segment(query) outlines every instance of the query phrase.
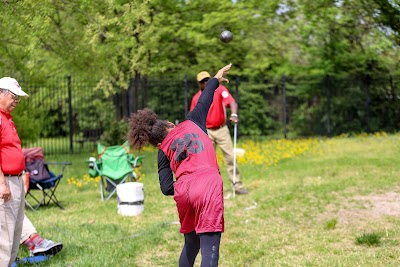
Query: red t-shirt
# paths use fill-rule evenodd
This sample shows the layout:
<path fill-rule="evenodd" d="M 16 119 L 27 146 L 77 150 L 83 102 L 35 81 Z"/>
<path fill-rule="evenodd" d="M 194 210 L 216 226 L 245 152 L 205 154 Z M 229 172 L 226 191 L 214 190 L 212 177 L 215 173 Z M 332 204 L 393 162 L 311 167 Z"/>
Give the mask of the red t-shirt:
<path fill-rule="evenodd" d="M 206 133 L 202 130 L 193 122 L 189 120 L 185 120 L 184 122 L 178 124 L 166 137 L 161 144 L 160 148 L 165 154 L 170 161 L 170 165 L 171 169 L 175 174 L 177 180 L 184 175 L 189 175 L 204 172 L 208 170 L 215 170 L 219 171 L 219 167 L 217 161 L 214 148 L 211 140 Z"/>
<path fill-rule="evenodd" d="M 235 102 L 234 98 L 233 98 L 226 87 L 221 84 L 215 91 L 213 101 L 210 108 L 207 118 L 206 123 L 206 128 L 211 128 L 218 127 L 222 125 L 226 122 L 226 107 L 228 107 L 230 103 Z M 191 104 L 190 111 L 193 110 L 200 96 L 202 91 L 200 90 L 193 96 Z"/>
<path fill-rule="evenodd" d="M 25 163 L 24 156 L 22 151 L 20 139 L 17 132 L 14 122 L 12 121 L 12 117 L 10 113 L 0 110 L 0 165 L 4 174 L 18 175 L 20 173 L 25 169 Z"/>

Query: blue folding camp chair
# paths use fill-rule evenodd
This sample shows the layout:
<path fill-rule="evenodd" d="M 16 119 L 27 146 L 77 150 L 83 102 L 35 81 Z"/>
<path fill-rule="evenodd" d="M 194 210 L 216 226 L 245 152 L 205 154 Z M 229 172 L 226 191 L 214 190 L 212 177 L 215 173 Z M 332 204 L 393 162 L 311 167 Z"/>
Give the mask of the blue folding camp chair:
<path fill-rule="evenodd" d="M 135 157 L 130 151 L 130 148 L 127 141 L 123 144 L 114 146 L 105 146 L 99 143 L 97 148 L 98 158 L 91 157 L 89 160 L 89 174 L 93 177 L 100 176 L 100 192 L 102 201 L 109 200 L 116 191 L 116 186 L 127 181 L 135 181 L 139 178 L 134 169 L 141 166 L 144 156 L 139 156 Z"/>
<path fill-rule="evenodd" d="M 26 174 L 25 186 L 26 198 L 25 202 L 27 207 L 31 208 L 32 210 L 36 210 L 40 207 L 49 205 L 51 202 L 55 204 L 60 208 L 63 209 L 59 201 L 56 196 L 56 190 L 58 186 L 60 181 L 63 177 L 64 170 L 67 165 L 71 165 L 71 162 L 47 162 L 44 160 L 44 156 L 42 148 L 38 147 L 28 148 L 23 149 L 25 159 L 26 167 Z M 62 170 L 57 174 L 49 170 L 49 165 L 62 165 Z M 39 198 L 33 194 L 33 190 L 37 190 L 41 191 L 42 195 L 41 199 L 37 199 Z M 28 197 L 31 197 L 36 203 L 33 207 L 28 201 Z"/>

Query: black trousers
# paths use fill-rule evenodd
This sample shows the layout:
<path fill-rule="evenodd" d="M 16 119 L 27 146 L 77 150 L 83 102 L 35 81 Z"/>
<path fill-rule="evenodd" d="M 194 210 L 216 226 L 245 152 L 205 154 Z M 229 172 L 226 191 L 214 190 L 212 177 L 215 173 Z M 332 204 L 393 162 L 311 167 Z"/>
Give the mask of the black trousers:
<path fill-rule="evenodd" d="M 179 267 L 192 267 L 198 254 L 199 250 L 201 250 L 202 259 L 201 263 L 201 267 L 214 267 L 218 266 L 219 255 L 219 251 L 221 236 L 221 232 L 202 233 L 198 235 L 194 231 L 184 235 L 185 242 L 180 256 L 179 263 Z"/>

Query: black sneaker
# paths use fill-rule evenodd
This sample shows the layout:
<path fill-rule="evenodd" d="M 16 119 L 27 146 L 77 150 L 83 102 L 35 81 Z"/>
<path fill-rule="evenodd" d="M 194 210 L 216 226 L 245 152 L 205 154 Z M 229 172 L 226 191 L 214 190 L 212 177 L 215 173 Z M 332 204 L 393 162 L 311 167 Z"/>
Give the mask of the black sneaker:
<path fill-rule="evenodd" d="M 236 189 L 235 192 L 236 194 L 240 195 L 244 195 L 248 194 L 248 191 L 244 188 L 238 188 L 240 189 Z"/>

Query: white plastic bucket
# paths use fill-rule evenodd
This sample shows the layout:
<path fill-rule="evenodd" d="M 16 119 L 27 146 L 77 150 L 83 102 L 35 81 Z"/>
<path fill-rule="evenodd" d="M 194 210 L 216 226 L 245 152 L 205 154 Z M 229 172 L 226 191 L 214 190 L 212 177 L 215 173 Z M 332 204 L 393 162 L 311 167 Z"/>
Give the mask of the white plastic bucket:
<path fill-rule="evenodd" d="M 238 157 L 243 157 L 245 153 L 245 149 L 240 148 L 236 148 L 235 150 L 237 158 Z"/>
<path fill-rule="evenodd" d="M 142 183 L 134 182 L 128 182 L 121 184 L 117 185 L 116 190 L 117 188 L 118 213 L 124 216 L 136 216 L 144 211 L 144 189 Z"/>

